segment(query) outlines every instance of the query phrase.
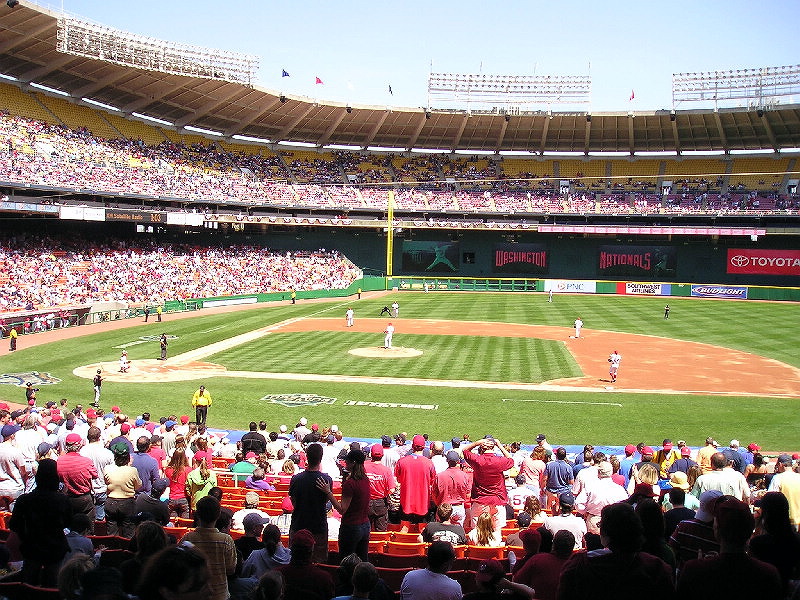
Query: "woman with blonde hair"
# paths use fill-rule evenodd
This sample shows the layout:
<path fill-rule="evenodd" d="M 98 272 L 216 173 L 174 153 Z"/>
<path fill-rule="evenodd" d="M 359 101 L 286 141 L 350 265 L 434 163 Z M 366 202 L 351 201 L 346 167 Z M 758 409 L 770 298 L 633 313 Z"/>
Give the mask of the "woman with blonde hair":
<path fill-rule="evenodd" d="M 491 515 L 488 511 L 484 511 L 479 516 L 476 523 L 476 527 L 469 532 L 467 536 L 469 544 L 473 545 L 482 546 L 499 547 L 504 545 L 502 539 L 495 530 L 493 520 Z"/>
<path fill-rule="evenodd" d="M 217 478 L 216 473 L 210 470 L 205 456 L 194 457 L 195 468 L 188 473 L 186 481 L 186 495 L 189 500 L 191 511 L 194 511 L 199 500 L 207 495 L 212 488 L 217 486 Z"/>
<path fill-rule="evenodd" d="M 660 496 L 661 489 L 658 483 L 659 481 L 659 471 L 657 466 L 652 463 L 646 463 L 641 465 L 632 477 L 629 482 L 627 491 L 629 495 L 633 494 L 634 488 L 637 484 L 646 484 L 652 486 L 653 492 L 656 498 Z"/>

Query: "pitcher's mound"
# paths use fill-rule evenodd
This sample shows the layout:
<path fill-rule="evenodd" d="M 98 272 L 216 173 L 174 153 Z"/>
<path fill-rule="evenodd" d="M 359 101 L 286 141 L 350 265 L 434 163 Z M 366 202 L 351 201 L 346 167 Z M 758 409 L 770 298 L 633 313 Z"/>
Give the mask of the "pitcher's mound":
<path fill-rule="evenodd" d="M 423 352 L 414 348 L 398 347 L 394 347 L 389 349 L 381 347 L 366 347 L 362 348 L 356 348 L 349 350 L 349 354 L 365 357 L 380 358 L 404 358 L 420 356 Z"/>

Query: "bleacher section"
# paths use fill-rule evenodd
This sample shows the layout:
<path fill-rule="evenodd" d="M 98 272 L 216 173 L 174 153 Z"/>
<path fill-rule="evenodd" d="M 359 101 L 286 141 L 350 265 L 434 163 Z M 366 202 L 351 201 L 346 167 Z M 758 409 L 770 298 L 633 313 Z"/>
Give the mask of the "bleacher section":
<path fill-rule="evenodd" d="M 8 142 L 0 150 L 0 178 L 18 185 L 36 184 L 69 189 L 89 189 L 112 195 L 136 194 L 218 204 L 233 203 L 239 213 L 244 202 L 251 207 L 266 205 L 333 210 L 338 214 L 361 210 L 386 211 L 389 186 L 395 186 L 395 211 L 433 212 L 452 211 L 478 215 L 499 213 L 512 218 L 515 213 L 576 214 L 702 214 L 759 213 L 800 209 L 800 198 L 786 196 L 787 183 L 796 176 L 796 158 L 744 157 L 653 159 L 524 158 L 447 155 L 402 156 L 361 152 L 281 149 L 279 154 L 265 145 L 237 144 L 176 132 L 37 93 L 26 93 L 13 86 L 0 84 L 0 95 L 8 112 L 0 115 L 0 127 Z M 660 188 L 666 181 L 672 184 L 666 197 Z"/>

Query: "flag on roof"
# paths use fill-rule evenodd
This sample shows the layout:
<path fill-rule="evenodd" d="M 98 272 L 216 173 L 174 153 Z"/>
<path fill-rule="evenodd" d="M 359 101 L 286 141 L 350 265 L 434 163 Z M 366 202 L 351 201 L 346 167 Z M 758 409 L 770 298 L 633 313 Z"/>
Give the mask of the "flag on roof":
<path fill-rule="evenodd" d="M 632 88 L 631 94 L 629 100 L 630 101 L 631 101 L 635 98 L 635 94 L 633 89 Z"/>
<path fill-rule="evenodd" d="M 284 69 L 283 68 L 281 77 L 288 77 L 291 75 Z"/>
<path fill-rule="evenodd" d="M 388 90 L 391 96 L 392 94 L 393 96 L 393 92 L 391 84 L 389 84 L 388 89 Z"/>
<path fill-rule="evenodd" d="M 315 84 L 324 84 L 320 77 L 316 77 L 315 80 Z"/>

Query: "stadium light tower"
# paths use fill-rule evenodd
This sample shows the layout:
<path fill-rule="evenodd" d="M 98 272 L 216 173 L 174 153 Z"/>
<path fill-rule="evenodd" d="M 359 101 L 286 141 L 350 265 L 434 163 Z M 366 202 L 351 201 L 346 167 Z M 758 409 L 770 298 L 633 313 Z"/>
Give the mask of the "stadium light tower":
<path fill-rule="evenodd" d="M 428 80 L 428 107 L 432 107 L 436 101 L 444 103 L 455 103 L 467 108 L 522 107 L 589 104 L 591 99 L 591 76 L 550 75 L 507 75 L 430 73 Z"/>
<path fill-rule="evenodd" d="M 138 35 L 64 15 L 59 18 L 57 24 L 57 49 L 61 52 L 84 57 L 102 60 L 125 66 L 172 74 L 223 80 L 252 86 L 259 60 L 257 56 L 170 42 Z"/>
<path fill-rule="evenodd" d="M 781 98 L 800 95 L 800 65 L 784 66 L 722 71 L 672 74 L 672 92 L 673 110 L 681 103 L 706 103 L 713 102 L 716 109 L 721 102 L 728 106 L 747 106 L 762 111 L 770 108 L 779 103 Z"/>

